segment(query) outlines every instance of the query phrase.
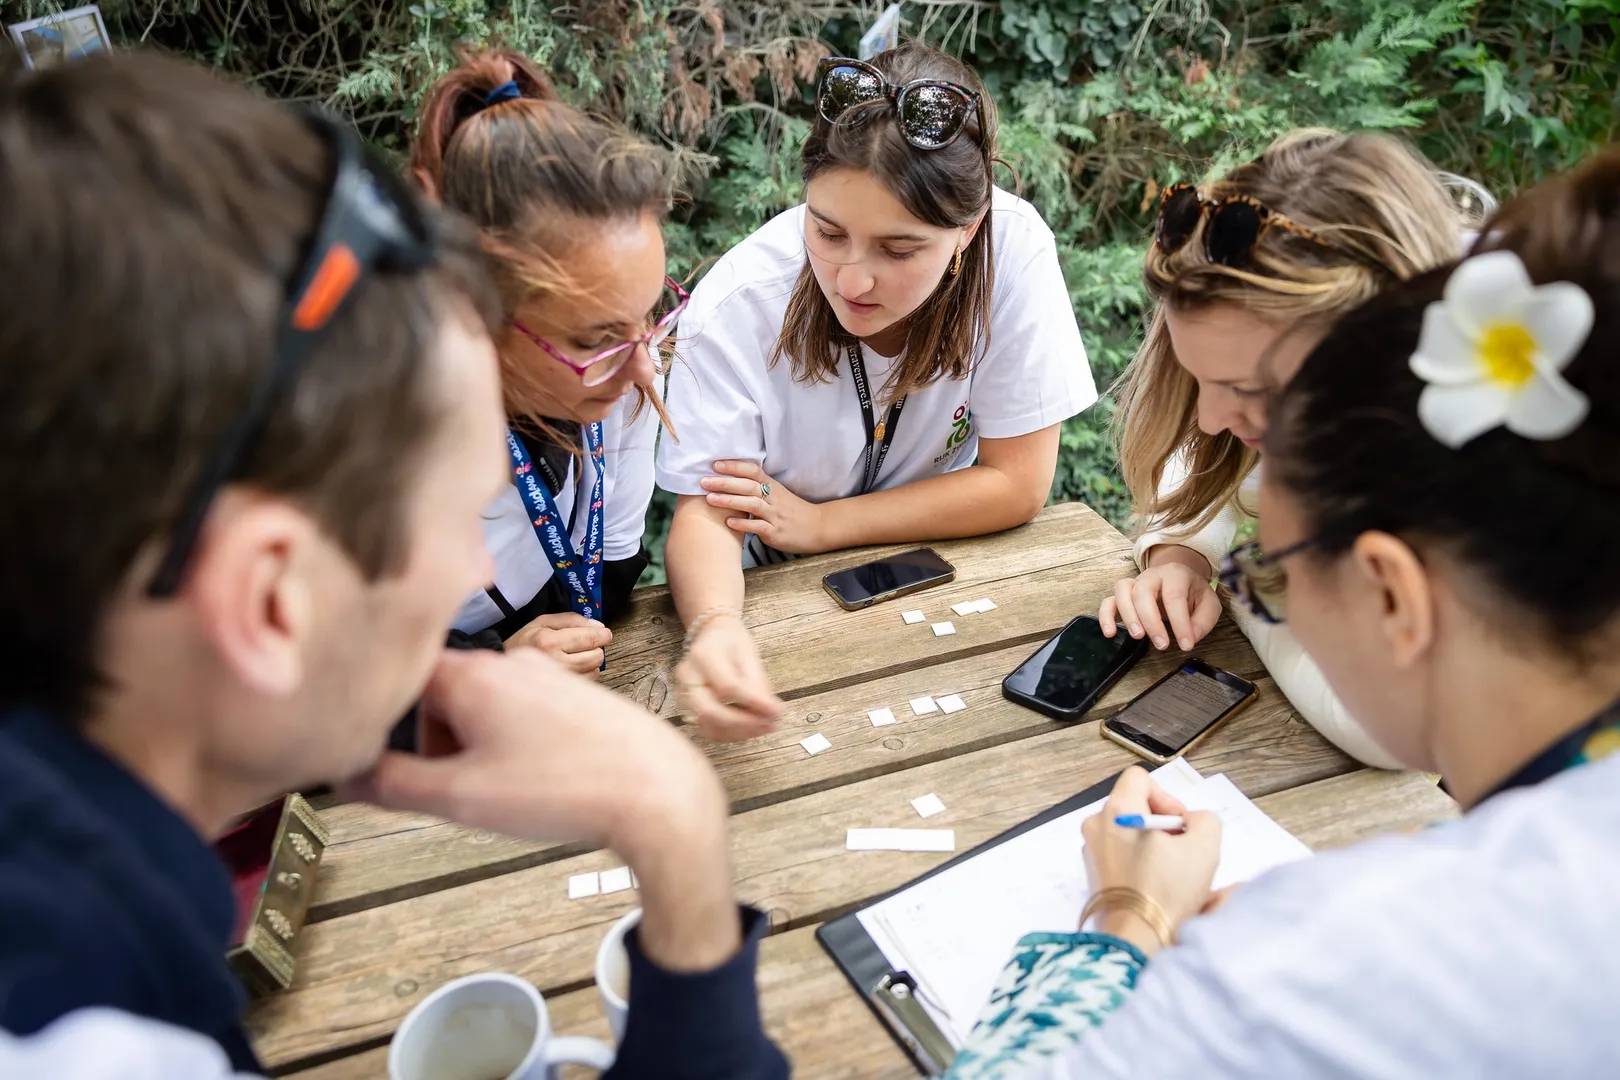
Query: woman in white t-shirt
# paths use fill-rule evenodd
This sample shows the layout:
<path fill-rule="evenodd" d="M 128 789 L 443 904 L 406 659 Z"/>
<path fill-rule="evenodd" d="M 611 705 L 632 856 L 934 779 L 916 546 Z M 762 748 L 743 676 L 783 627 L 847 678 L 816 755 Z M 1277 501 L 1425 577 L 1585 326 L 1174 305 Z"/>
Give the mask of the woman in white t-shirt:
<path fill-rule="evenodd" d="M 1435 168 L 1401 141 L 1379 134 L 1344 134 L 1318 129 L 1286 134 L 1256 159 L 1201 187 L 1180 184 L 1165 191 L 1144 277 L 1156 303 L 1144 341 L 1123 380 L 1117 417 L 1122 472 L 1145 530 L 1134 544 L 1141 575 L 1119 580 L 1099 608 L 1104 633 L 1112 636 L 1118 626 L 1158 648 L 1190 649 L 1217 624 L 1223 602 L 1210 584 L 1229 549 L 1255 536 L 1259 454 L 1269 389 L 1285 382 L 1334 322 L 1385 287 L 1457 257 L 1465 221 Z M 1284 625 L 1270 625 L 1237 604 L 1231 612 L 1274 681 L 1301 715 L 1336 746 L 1369 765 L 1396 767 L 1396 761 L 1367 737 Z"/>
<path fill-rule="evenodd" d="M 676 321 L 683 294 L 665 276 L 661 221 L 669 203 L 673 170 L 665 154 L 558 101 L 546 75 L 520 54 L 500 50 L 472 55 L 438 81 L 424 100 L 420 132 L 412 151 L 412 172 L 428 190 L 478 224 L 506 305 L 509 328 L 497 342 L 510 427 L 508 443 L 514 482 L 486 514 L 485 534 L 495 574 L 488 588 L 468 599 L 454 625 L 453 644 L 537 646 L 581 674 L 595 677 L 612 636 L 605 624 L 622 614 L 647 560 L 641 541 L 653 484 L 653 453 L 661 404 L 652 385 L 657 373 L 652 352 Z"/>
<path fill-rule="evenodd" d="M 741 615 L 744 565 L 858 545 L 972 536 L 1028 522 L 1048 499 L 1062 422 L 1092 404 L 1096 394 L 1050 231 L 1030 204 L 994 187 L 996 115 L 976 76 L 956 59 L 922 46 L 909 46 L 862 61 L 823 60 L 817 87 L 819 119 L 803 149 L 806 203 L 773 219 L 723 258 L 697 287 L 680 328 L 668 403 L 682 442 L 659 450 L 658 483 L 680 497 L 666 553 L 670 582 L 688 633 L 688 653 L 676 676 L 683 702 L 711 737 L 737 740 L 767 731 L 780 711 Z"/>

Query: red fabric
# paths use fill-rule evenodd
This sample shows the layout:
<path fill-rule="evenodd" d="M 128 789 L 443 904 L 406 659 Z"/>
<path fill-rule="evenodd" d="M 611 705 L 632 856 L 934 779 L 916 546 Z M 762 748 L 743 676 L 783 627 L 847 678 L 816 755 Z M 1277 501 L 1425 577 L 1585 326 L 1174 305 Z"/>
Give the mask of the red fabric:
<path fill-rule="evenodd" d="M 245 936 L 253 909 L 262 891 L 274 852 L 275 837 L 283 812 L 283 803 L 279 801 L 261 808 L 219 838 L 214 846 L 231 877 L 237 906 L 236 921 L 231 940 L 232 944 L 239 944 Z"/>

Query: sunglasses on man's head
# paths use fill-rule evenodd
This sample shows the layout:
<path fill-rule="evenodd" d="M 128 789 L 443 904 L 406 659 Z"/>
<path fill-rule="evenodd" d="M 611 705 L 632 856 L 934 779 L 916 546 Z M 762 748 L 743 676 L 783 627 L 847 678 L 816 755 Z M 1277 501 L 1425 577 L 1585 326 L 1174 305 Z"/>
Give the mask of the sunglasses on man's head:
<path fill-rule="evenodd" d="M 1248 264 L 1256 248 L 1274 226 L 1298 237 L 1383 271 L 1382 265 L 1360 253 L 1336 243 L 1276 212 L 1249 196 L 1237 195 L 1215 199 L 1205 199 L 1193 184 L 1174 184 L 1164 190 L 1155 227 L 1154 242 L 1168 256 L 1184 248 L 1202 221 L 1204 253 L 1209 262 L 1226 267 L 1241 267 Z"/>
<path fill-rule="evenodd" d="M 548 355 L 576 372 L 587 388 L 599 386 L 613 378 L 631 359 L 637 346 L 644 345 L 653 357 L 656 367 L 659 363 L 657 349 L 671 334 L 690 300 L 689 293 L 678 283 L 666 275 L 663 291 L 652 327 L 644 333 L 632 337 L 594 355 L 581 364 L 515 320 L 510 320 L 510 325 Z"/>
<path fill-rule="evenodd" d="M 326 331 L 363 279 L 379 272 L 418 273 L 436 264 L 439 242 L 416 197 L 389 167 L 364 147 L 355 131 L 346 123 L 315 108 L 294 107 L 331 148 L 331 178 L 319 221 L 312 225 L 310 252 L 284 296 L 273 359 L 228 429 L 204 460 L 181 508 L 163 556 L 146 590 L 153 599 L 173 596 L 180 587 L 214 499 L 224 486 L 236 479 L 272 415 Z"/>
<path fill-rule="evenodd" d="M 978 92 L 970 88 L 943 80 L 921 79 L 895 86 L 872 64 L 846 57 L 831 57 L 820 61 L 817 77 L 817 105 L 820 116 L 829 124 L 835 124 L 850 108 L 873 101 L 888 100 L 894 102 L 898 126 L 908 144 L 921 150 L 938 150 L 950 145 L 962 133 L 970 116 L 977 110 L 982 116 L 982 100 Z"/>

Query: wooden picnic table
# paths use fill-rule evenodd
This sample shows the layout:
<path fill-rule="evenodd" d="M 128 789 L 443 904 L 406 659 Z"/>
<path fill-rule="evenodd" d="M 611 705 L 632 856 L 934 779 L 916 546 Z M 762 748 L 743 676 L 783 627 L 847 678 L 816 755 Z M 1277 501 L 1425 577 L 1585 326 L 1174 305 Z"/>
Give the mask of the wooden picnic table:
<path fill-rule="evenodd" d="M 734 861 L 738 896 L 769 913 L 772 933 L 761 946 L 759 980 L 766 1024 L 802 1077 L 909 1077 L 917 1073 L 813 939 L 816 926 L 927 871 L 947 854 L 845 851 L 845 828 L 919 826 L 910 798 L 936 791 L 947 808 L 927 825 L 954 828 L 963 851 L 1136 761 L 1127 751 L 1099 737 L 1097 719 L 1163 675 L 1179 657 L 1151 653 L 1111 690 L 1083 724 L 1060 724 L 1001 698 L 1000 679 L 1077 613 L 1092 612 L 1115 578 L 1133 571 L 1129 542 L 1089 508 L 1075 504 L 1051 507 L 1030 525 L 996 536 L 933 545 L 959 569 L 953 584 L 851 614 L 840 609 L 820 586 L 823 575 L 905 547 L 831 554 L 750 572 L 746 616 L 774 685 L 790 705 L 777 733 L 742 744 L 714 745 L 688 729 L 714 762 L 733 800 Z M 271 1071 L 303 1080 L 371 1080 L 386 1076 L 387 1041 L 409 1009 L 449 979 L 480 971 L 511 971 L 534 982 L 549 1001 L 555 1031 L 608 1037 L 591 976 L 596 946 L 614 921 L 637 905 L 635 892 L 568 900 L 568 876 L 622 865 L 608 850 L 513 840 L 432 818 L 341 802 L 321 808 L 332 834 L 309 921 L 298 939 L 294 987 L 259 1003 L 247 1019 L 256 1047 Z M 1195 653 L 1260 685 L 1259 700 L 1200 745 L 1188 760 L 1205 775 L 1223 772 L 1275 819 L 1314 848 L 1338 845 L 1382 832 L 1413 829 L 1456 811 L 1428 777 L 1362 769 L 1301 721 L 1262 670 L 1246 639 L 1225 618 Z M 639 591 L 636 610 L 611 647 L 606 682 L 666 717 L 677 713 L 671 678 L 683 635 L 666 589 Z M 912 718 L 909 698 L 960 693 L 968 710 Z M 942 639 L 899 618 L 904 607 L 954 621 L 958 633 Z M 989 596 L 999 606 L 986 614 L 954 617 L 950 605 Z M 810 757 L 798 742 L 815 731 L 831 740 L 831 749 Z M 874 729 L 866 712 L 893 706 L 901 723 Z"/>

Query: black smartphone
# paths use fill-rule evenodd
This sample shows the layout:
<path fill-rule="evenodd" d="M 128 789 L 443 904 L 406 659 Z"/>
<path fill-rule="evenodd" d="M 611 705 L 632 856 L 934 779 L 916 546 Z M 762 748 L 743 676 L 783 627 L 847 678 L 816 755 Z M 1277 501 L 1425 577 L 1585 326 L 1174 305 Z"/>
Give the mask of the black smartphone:
<path fill-rule="evenodd" d="M 858 610 L 889 599 L 913 593 L 954 580 L 956 569 L 931 549 L 925 548 L 886 558 L 827 575 L 824 579 L 824 587 L 842 607 L 848 610 Z"/>
<path fill-rule="evenodd" d="M 1077 721 L 1147 650 L 1147 639 L 1134 639 L 1121 630 L 1112 638 L 1104 637 L 1095 616 L 1079 616 L 1002 681 L 1003 693 L 1008 699 L 1060 720 Z"/>
<path fill-rule="evenodd" d="M 1257 687 L 1246 680 L 1191 657 L 1101 724 L 1101 735 L 1160 765 L 1187 752 L 1219 725 L 1254 701 Z"/>

